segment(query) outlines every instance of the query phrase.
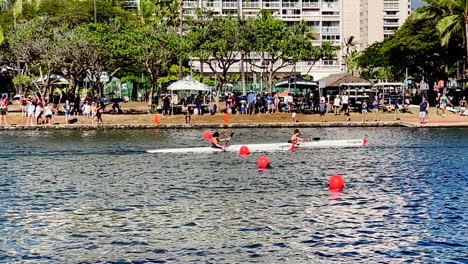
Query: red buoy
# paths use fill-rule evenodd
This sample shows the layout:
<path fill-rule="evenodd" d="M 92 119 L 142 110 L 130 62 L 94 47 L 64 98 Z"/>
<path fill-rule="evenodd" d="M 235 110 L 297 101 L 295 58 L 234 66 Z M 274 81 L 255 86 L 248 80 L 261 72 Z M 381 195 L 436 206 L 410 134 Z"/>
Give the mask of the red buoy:
<path fill-rule="evenodd" d="M 259 158 L 257 164 L 258 164 L 258 168 L 263 169 L 269 168 L 270 166 L 270 161 L 267 157 L 263 156 Z"/>
<path fill-rule="evenodd" d="M 240 155 L 246 155 L 250 153 L 249 148 L 246 146 L 241 146 L 241 148 L 239 150 Z"/>
<path fill-rule="evenodd" d="M 336 175 L 332 175 L 329 179 L 329 188 L 335 190 L 343 189 L 344 188 L 344 184 L 345 182 L 343 177 L 339 175 L 335 174 Z"/>
<path fill-rule="evenodd" d="M 203 138 L 206 140 L 208 140 L 212 138 L 212 136 L 210 132 L 209 131 L 205 131 L 203 134 Z"/>

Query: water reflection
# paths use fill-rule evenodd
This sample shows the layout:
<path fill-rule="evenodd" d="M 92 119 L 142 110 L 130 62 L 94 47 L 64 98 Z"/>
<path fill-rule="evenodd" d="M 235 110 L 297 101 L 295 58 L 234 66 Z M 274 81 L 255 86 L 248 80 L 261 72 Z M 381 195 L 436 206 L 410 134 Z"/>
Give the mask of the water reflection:
<path fill-rule="evenodd" d="M 314 263 L 321 262 L 376 263 L 459 261 L 466 257 L 466 187 L 459 184 L 466 181 L 467 162 L 463 162 L 467 154 L 468 136 L 460 130 L 356 129 L 300 129 L 306 135 L 337 139 L 361 138 L 365 132 L 370 140 L 367 148 L 303 150 L 291 153 L 268 153 L 273 169 L 258 171 L 256 162 L 262 154 L 254 154 L 244 157 L 231 153 L 147 155 L 142 151 L 149 148 L 206 145 L 200 130 L 90 131 L 44 131 L 10 132 L 0 137 L 0 172 L 0 263 L 43 263 L 158 262 L 189 263 L 200 262 L 223 263 Z M 233 130 L 236 143 L 281 141 L 289 135 L 290 129 Z M 345 189 L 340 192 L 330 192 L 327 183 L 329 176 L 338 173 L 346 179 Z"/>

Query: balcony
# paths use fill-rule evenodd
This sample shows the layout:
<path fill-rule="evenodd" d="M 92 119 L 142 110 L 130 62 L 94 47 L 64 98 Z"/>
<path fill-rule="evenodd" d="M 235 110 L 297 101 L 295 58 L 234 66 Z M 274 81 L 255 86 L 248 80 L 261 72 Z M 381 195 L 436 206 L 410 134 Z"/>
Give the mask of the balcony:
<path fill-rule="evenodd" d="M 183 1 L 183 8 L 197 8 L 199 4 L 199 2 L 197 1 L 193 1 L 187 0 L 189 1 L 185 0 L 187 1 Z"/>
<path fill-rule="evenodd" d="M 297 2 L 283 2 L 282 5 L 283 8 L 299 8 L 300 6 L 301 5 Z"/>
<path fill-rule="evenodd" d="M 220 8 L 221 5 L 220 2 L 203 2 L 203 7 L 206 8 Z"/>
<path fill-rule="evenodd" d="M 263 8 L 280 8 L 280 6 L 281 6 L 279 1 L 275 1 L 277 2 L 263 2 L 262 4 Z"/>
<path fill-rule="evenodd" d="M 305 8 L 319 8 L 319 6 L 320 6 L 318 2 L 302 2 L 302 7 Z"/>
<path fill-rule="evenodd" d="M 338 27 L 322 27 L 322 31 L 320 31 L 324 34 L 339 34 L 340 32 L 340 28 Z"/>
<path fill-rule="evenodd" d="M 339 10 L 340 8 L 340 7 L 339 3 L 322 3 L 322 5 L 321 9 L 324 10 Z"/>
<path fill-rule="evenodd" d="M 385 2 L 384 5 L 384 10 L 399 10 L 399 3 L 397 2 L 388 2 L 390 3 Z"/>
<path fill-rule="evenodd" d="M 238 7 L 238 2 L 223 2 L 222 5 L 223 8 L 228 9 L 237 9 Z"/>
<path fill-rule="evenodd" d="M 247 8 L 260 8 L 260 3 L 258 2 L 243 2 L 242 5 L 242 7 Z"/>

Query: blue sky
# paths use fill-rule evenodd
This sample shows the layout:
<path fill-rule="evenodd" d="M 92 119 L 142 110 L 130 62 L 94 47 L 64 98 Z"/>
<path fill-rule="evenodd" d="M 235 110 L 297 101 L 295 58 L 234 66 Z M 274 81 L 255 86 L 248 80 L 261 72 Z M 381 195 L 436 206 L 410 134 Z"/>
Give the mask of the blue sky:
<path fill-rule="evenodd" d="M 412 0 L 412 8 L 417 8 L 423 5 L 422 1 L 420 0 Z"/>

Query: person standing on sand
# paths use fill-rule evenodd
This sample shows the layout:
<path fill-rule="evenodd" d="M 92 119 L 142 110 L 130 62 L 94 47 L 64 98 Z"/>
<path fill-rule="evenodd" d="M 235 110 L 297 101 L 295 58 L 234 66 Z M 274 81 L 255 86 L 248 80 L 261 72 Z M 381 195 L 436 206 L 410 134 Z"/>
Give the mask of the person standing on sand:
<path fill-rule="evenodd" d="M 71 113 L 72 108 L 68 100 L 66 100 L 63 106 L 63 107 L 65 114 L 65 123 L 68 123 Z"/>
<path fill-rule="evenodd" d="M 36 104 L 32 101 L 28 101 L 28 111 L 27 116 L 26 125 L 31 125 L 32 127 L 35 114 Z"/>
<path fill-rule="evenodd" d="M 347 94 L 345 93 L 344 93 L 341 98 L 342 108 L 342 110 L 345 114 L 346 116 L 346 111 L 349 115 L 349 109 L 348 111 L 349 105 L 349 98 Z"/>
<path fill-rule="evenodd" d="M 467 103 L 465 97 L 466 96 L 463 96 L 459 103 L 460 109 L 460 114 L 461 116 L 465 115 L 466 107 Z"/>
<path fill-rule="evenodd" d="M 7 119 L 7 115 L 8 109 L 7 110 L 8 102 L 5 95 L 2 98 L 1 102 L 0 100 L 0 125 L 2 124 L 2 120 L 4 121 L 4 125 L 8 125 Z"/>
<path fill-rule="evenodd" d="M 171 97 L 168 93 L 167 91 L 162 98 L 163 104 L 163 115 L 169 115 L 170 113 L 170 109 Z"/>
<path fill-rule="evenodd" d="M 91 120 L 91 124 L 94 125 L 94 121 L 97 115 L 97 111 L 96 102 L 93 102 L 90 108 Z"/>
<path fill-rule="evenodd" d="M 21 117 L 27 117 L 27 106 L 28 108 L 27 100 L 24 95 L 21 95 L 20 99 L 21 109 Z"/>
<path fill-rule="evenodd" d="M 319 108 L 318 106 L 320 118 L 321 122 L 327 122 L 325 118 L 325 115 L 327 111 L 327 104 L 326 104 L 324 99 L 322 99 L 319 104 Z"/>
<path fill-rule="evenodd" d="M 339 112 L 340 106 L 340 96 L 338 95 L 334 98 L 333 105 L 335 117 L 336 115 L 340 115 L 340 110 Z"/>
<path fill-rule="evenodd" d="M 420 123 L 423 124 L 427 123 L 427 121 L 426 117 L 429 107 L 429 105 L 426 98 L 423 98 L 423 100 L 421 104 L 420 103 L 420 108 L 419 115 Z"/>
<path fill-rule="evenodd" d="M 36 106 L 35 111 L 36 124 L 38 125 L 42 124 L 42 119 L 43 109 L 42 105 L 38 103 Z"/>
<path fill-rule="evenodd" d="M 400 120 L 401 118 L 401 113 L 400 109 L 399 100 L 400 99 L 399 96 L 397 96 L 394 101 L 394 120 L 397 121 L 395 120 Z"/>
<path fill-rule="evenodd" d="M 279 93 L 275 93 L 274 96 L 274 112 L 277 113 L 279 112 L 279 104 L 280 102 Z"/>
<path fill-rule="evenodd" d="M 379 107 L 378 98 L 376 98 L 378 97 L 374 98 L 374 100 L 372 104 L 373 120 L 375 122 L 379 121 L 378 118 L 379 111 Z"/>
<path fill-rule="evenodd" d="M 364 100 L 362 104 L 362 110 L 361 108 L 362 118 L 362 122 L 367 122 L 368 105 L 367 100 Z"/>
<path fill-rule="evenodd" d="M 446 113 L 447 104 L 448 104 L 452 105 L 450 101 L 447 97 L 445 93 L 440 97 L 440 101 L 439 103 L 440 107 L 442 110 L 442 117 L 445 117 Z"/>
<path fill-rule="evenodd" d="M 182 105 L 182 113 L 184 114 L 185 122 L 186 124 L 190 124 L 191 120 L 191 114 L 189 110 L 189 108 L 185 100 L 183 100 Z"/>
<path fill-rule="evenodd" d="M 105 109 L 104 103 L 99 101 L 100 102 L 97 102 L 96 112 L 96 116 L 98 123 L 98 124 L 102 124 L 103 123 L 102 116 L 104 112 L 104 107 Z"/>

